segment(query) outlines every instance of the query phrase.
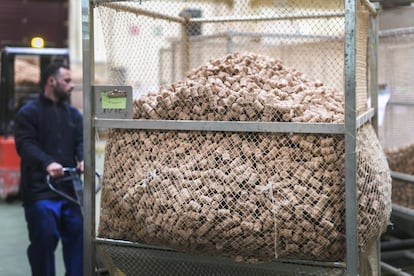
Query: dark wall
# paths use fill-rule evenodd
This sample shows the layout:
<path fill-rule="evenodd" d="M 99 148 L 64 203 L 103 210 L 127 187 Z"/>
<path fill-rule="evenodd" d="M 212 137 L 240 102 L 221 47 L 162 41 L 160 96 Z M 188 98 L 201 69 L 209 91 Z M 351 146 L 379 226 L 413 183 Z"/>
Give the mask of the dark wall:
<path fill-rule="evenodd" d="M 0 48 L 7 45 L 18 46 L 30 46 L 30 41 L 33 36 L 42 36 L 45 40 L 45 46 L 52 47 L 68 47 L 68 0 L 0 0 Z"/>

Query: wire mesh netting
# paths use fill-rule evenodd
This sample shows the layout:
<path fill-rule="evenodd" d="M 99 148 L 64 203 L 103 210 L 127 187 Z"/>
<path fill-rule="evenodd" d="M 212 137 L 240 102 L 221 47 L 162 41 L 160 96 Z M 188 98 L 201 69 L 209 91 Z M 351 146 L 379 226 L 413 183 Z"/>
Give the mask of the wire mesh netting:
<path fill-rule="evenodd" d="M 279 257 L 331 261 L 342 261 L 345 253 L 344 242 L 344 198 L 343 141 L 340 137 L 309 135 L 250 134 L 211 132 L 154 132 L 127 130 L 115 130 L 110 133 L 106 150 L 109 157 L 105 160 L 105 184 L 101 198 L 105 204 L 101 213 L 100 236 L 161 245 L 192 253 L 203 252 L 213 255 L 226 255 L 240 261 L 252 262 L 275 259 Z M 378 236 L 387 224 L 390 207 L 389 175 L 385 158 L 379 154 L 379 144 L 372 143 L 375 135 L 371 127 L 367 126 L 360 131 L 359 138 L 361 149 L 358 168 L 360 236 L 361 247 Z"/>
<path fill-rule="evenodd" d="M 328 268 L 322 268 L 314 264 L 284 262 L 276 263 L 245 264 L 224 258 L 207 256 L 193 256 L 165 249 L 153 248 L 143 245 L 120 245 L 110 241 L 98 244 L 98 253 L 105 258 L 105 263 L 108 264 L 110 275 L 152 275 L 156 276 L 160 275 L 183 276 L 203 275 L 232 276 L 247 276 L 251 275 L 258 276 L 266 276 L 273 275 L 281 276 L 288 275 L 292 276 L 309 275 L 313 275 L 317 276 L 326 275 L 332 276 L 339 275 L 344 275 L 345 269 L 334 264 Z M 138 271 L 136 268 L 136 264 L 140 264 Z"/>
<path fill-rule="evenodd" d="M 229 257 L 241 263 L 254 263 L 282 258 L 318 261 L 343 261 L 345 257 L 345 200 L 344 135 L 277 133 L 130 130 L 110 129 L 105 152 L 105 163 L 100 214 L 99 237 L 166 246 L 177 251 L 200 255 Z M 152 1 L 105 3 L 97 5 L 104 35 L 111 80 L 114 85 L 132 85 L 134 93 L 134 119 L 319 123 L 344 123 L 344 8 L 343 1 L 253 1 Z M 358 211 L 359 248 L 362 252 L 368 243 L 378 238 L 387 225 L 391 209 L 389 169 L 372 127 L 367 125 L 358 130 Z M 363 6 L 358 5 L 356 90 L 357 114 L 367 110 L 366 64 L 368 13 Z"/>
<path fill-rule="evenodd" d="M 310 5 L 305 1 L 291 0 L 278 2 L 267 1 L 140 1 L 140 3 L 124 1 L 113 3 L 101 3 L 97 8 L 102 25 L 111 80 L 116 84 L 127 84 L 133 86 L 135 97 L 151 92 L 158 91 L 161 85 L 168 85 L 183 79 L 190 70 L 206 63 L 212 59 L 217 59 L 234 52 L 253 52 L 276 58 L 288 67 L 292 67 L 315 80 L 321 81 L 327 87 L 343 94 L 344 80 L 344 1 L 315 1 Z M 357 56 L 359 61 L 357 69 L 358 112 L 366 111 L 366 45 L 368 22 L 368 12 L 361 6 L 358 12 Z"/>

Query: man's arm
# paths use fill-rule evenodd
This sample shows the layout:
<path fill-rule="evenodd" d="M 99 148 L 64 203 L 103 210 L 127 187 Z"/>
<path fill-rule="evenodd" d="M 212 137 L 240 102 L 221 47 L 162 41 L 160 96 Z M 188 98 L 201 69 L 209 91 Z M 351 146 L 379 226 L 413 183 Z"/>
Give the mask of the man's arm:
<path fill-rule="evenodd" d="M 76 136 L 76 151 L 77 167 L 82 173 L 84 170 L 84 158 L 83 137 L 83 118 L 80 112 L 76 109 L 75 108 Z"/>
<path fill-rule="evenodd" d="M 15 120 L 15 135 L 16 149 L 21 158 L 25 160 L 26 162 L 38 165 L 39 164 L 46 170 L 49 165 L 54 161 L 52 157 L 45 153 L 41 148 L 38 141 L 37 136 L 37 130 L 38 126 L 36 121 L 37 117 L 35 113 L 29 113 L 30 109 L 24 109 L 16 115 Z"/>

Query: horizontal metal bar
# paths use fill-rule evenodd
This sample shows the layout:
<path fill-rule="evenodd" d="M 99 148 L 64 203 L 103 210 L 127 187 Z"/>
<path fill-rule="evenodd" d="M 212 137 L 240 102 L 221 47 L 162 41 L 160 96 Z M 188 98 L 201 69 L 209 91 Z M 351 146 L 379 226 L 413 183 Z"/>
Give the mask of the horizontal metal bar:
<path fill-rule="evenodd" d="M 245 32 L 237 32 L 229 31 L 231 32 L 226 32 L 225 34 L 231 37 L 239 37 L 237 36 L 246 37 L 252 37 L 281 38 L 289 38 L 306 39 L 310 39 L 315 40 L 313 39 L 324 40 L 335 40 L 344 39 L 344 36 L 322 35 L 310 35 L 312 34 L 307 35 L 294 33 L 275 33 Z"/>
<path fill-rule="evenodd" d="M 69 49 L 63 48 L 37 48 L 17 47 L 5 47 L 3 51 L 7 54 L 28 55 L 34 55 L 38 54 L 45 55 L 68 55 L 69 53 Z"/>
<path fill-rule="evenodd" d="M 165 247 L 152 245 L 139 243 L 138 242 L 134 242 L 122 240 L 118 240 L 102 238 L 96 237 L 96 242 L 102 244 L 114 245 L 119 246 L 131 247 L 147 249 L 161 250 L 168 251 L 174 251 L 173 249 Z"/>
<path fill-rule="evenodd" d="M 381 258 L 382 260 L 387 261 L 391 260 L 396 259 L 406 258 L 406 254 L 407 250 L 400 250 L 398 251 L 389 251 L 381 252 Z"/>
<path fill-rule="evenodd" d="M 358 128 L 365 124 L 365 123 L 369 121 L 373 118 L 375 114 L 375 109 L 373 108 L 371 108 L 365 112 L 357 117 L 356 122 L 356 127 Z"/>
<path fill-rule="evenodd" d="M 285 20 L 308 19 L 331 18 L 340 17 L 344 17 L 346 13 L 342 12 L 337 12 L 333 13 L 329 13 L 309 14 L 305 15 L 301 14 L 274 17 L 264 16 L 249 16 L 241 17 L 243 16 L 235 17 L 224 17 L 194 18 L 190 18 L 188 22 L 195 23 L 213 23 L 234 22 L 238 22 L 261 21 L 276 21 Z"/>
<path fill-rule="evenodd" d="M 241 132 L 294 133 L 307 133 L 330 134 L 345 134 L 345 128 L 343 124 L 309 123 L 268 122 L 225 121 L 207 121 L 185 120 L 158 120 L 124 119 L 95 119 L 95 126 L 105 128 L 137 129 L 160 130 L 178 130 L 201 131 L 218 131 Z"/>
<path fill-rule="evenodd" d="M 414 253 L 413 253 L 414 251 L 408 250 L 410 251 L 405 251 L 404 253 L 404 257 L 414 260 Z"/>
<path fill-rule="evenodd" d="M 235 22 L 262 21 L 286 20 L 305 19 L 333 18 L 338 17 L 344 17 L 346 13 L 342 12 L 333 12 L 329 13 L 309 14 L 308 15 L 298 14 L 294 15 L 273 17 L 265 16 L 254 16 L 244 17 L 240 16 L 236 17 L 222 17 L 196 18 L 188 18 L 188 22 L 195 23 L 212 23 Z M 116 4 L 117 1 L 109 0 L 95 0 L 93 5 L 102 5 L 121 10 L 143 15 L 153 15 L 157 18 L 164 19 L 181 23 L 187 22 L 182 18 L 165 15 L 134 7 L 128 7 L 124 5 Z M 130 1 L 133 2 L 141 2 L 139 1 Z"/>
<path fill-rule="evenodd" d="M 384 38 L 390 36 L 398 36 L 408 34 L 413 34 L 414 32 L 414 27 L 406 27 L 402 28 L 398 28 L 386 30 L 382 30 L 378 32 L 378 34 L 380 38 Z"/>
<path fill-rule="evenodd" d="M 386 105 L 390 105 L 405 106 L 414 106 L 414 102 L 408 102 L 410 101 L 405 102 L 395 101 L 390 101 L 386 103 L 388 104 Z"/>
<path fill-rule="evenodd" d="M 412 183 L 414 183 L 414 175 L 403 173 L 399 172 L 391 171 L 391 177 L 394 179 L 405 181 Z"/>
<path fill-rule="evenodd" d="M 190 37 L 190 41 L 201 41 L 220 38 L 225 38 L 225 39 L 237 37 L 247 37 L 252 38 L 250 37 L 261 38 L 263 37 L 268 38 L 278 38 L 278 39 L 282 38 L 297 39 L 322 40 L 327 40 L 331 41 L 336 40 L 342 40 L 345 38 L 342 36 L 316 35 L 310 35 L 282 33 L 264 33 L 242 32 L 235 32 L 229 31 L 231 32 L 226 32 L 210 35 L 194 36 Z M 177 41 L 173 41 L 173 43 L 179 43 L 182 41 L 177 38 Z"/>
<path fill-rule="evenodd" d="M 144 2 L 148 2 L 153 1 L 155 0 L 90 0 L 92 4 L 97 5 L 97 4 L 108 3 L 114 3 L 125 2 L 141 4 Z"/>
<path fill-rule="evenodd" d="M 227 32 L 223 32 L 225 33 L 219 33 L 212 35 L 193 36 L 189 37 L 190 41 L 201 41 L 215 39 L 220 38 L 220 39 L 224 38 L 226 39 L 230 37 Z M 182 41 L 180 40 L 176 41 L 180 43 Z"/>
<path fill-rule="evenodd" d="M 392 273 L 392 275 L 401 276 L 412 276 L 412 274 L 407 273 L 403 271 L 399 268 L 397 268 L 388 264 L 384 262 L 381 262 L 380 264 L 382 269 L 385 271 Z"/>
<path fill-rule="evenodd" d="M 105 6 L 106 7 L 111 8 L 117 11 L 122 11 L 132 13 L 138 15 L 148 16 L 148 17 L 170 21 L 182 24 L 188 22 L 183 17 L 173 16 L 168 15 L 155 12 L 141 8 L 129 6 L 124 5 L 116 3 L 102 3 L 101 6 Z"/>
<path fill-rule="evenodd" d="M 412 221 L 414 217 L 414 209 L 411 209 L 394 203 L 392 205 L 392 216 L 393 216 L 407 220 Z"/>
<path fill-rule="evenodd" d="M 382 252 L 387 251 L 406 250 L 410 249 L 414 249 L 414 240 L 413 238 L 409 239 L 408 238 L 406 239 L 398 239 L 386 241 L 382 241 L 381 244 L 381 250 Z"/>
<path fill-rule="evenodd" d="M 238 263 L 241 265 L 248 266 L 253 265 L 259 268 L 270 267 L 276 267 L 279 263 L 282 265 L 294 265 L 295 264 L 311 266 L 317 270 L 321 267 L 345 269 L 345 264 L 340 262 L 331 262 L 311 261 L 292 259 L 277 259 L 277 260 L 259 264 Z M 120 246 L 131 247 L 144 250 L 153 250 L 168 251 L 175 252 L 181 254 L 186 254 L 166 247 L 145 244 L 134 242 L 127 241 L 102 238 L 96 237 L 96 244 L 103 244 L 116 246 Z M 233 263 L 234 261 L 225 257 L 215 256 L 201 256 L 187 255 L 191 258 L 196 258 L 198 257 L 207 260 L 209 260 L 213 263 L 220 264 Z"/>
<path fill-rule="evenodd" d="M 229 17 L 225 17 L 193 18 L 188 18 L 187 17 L 188 21 L 181 17 L 177 17 L 158 13 L 143 9 L 135 7 L 122 5 L 111 1 L 101 1 L 100 5 L 104 6 L 118 10 L 129 12 L 136 14 L 150 16 L 155 18 L 164 19 L 180 23 L 212 23 L 235 22 L 270 21 L 292 20 L 303 19 L 312 19 L 327 18 L 344 17 L 345 13 L 344 12 L 328 13 L 324 13 L 304 15 L 299 14 L 295 15 L 273 17 L 265 16 Z"/>

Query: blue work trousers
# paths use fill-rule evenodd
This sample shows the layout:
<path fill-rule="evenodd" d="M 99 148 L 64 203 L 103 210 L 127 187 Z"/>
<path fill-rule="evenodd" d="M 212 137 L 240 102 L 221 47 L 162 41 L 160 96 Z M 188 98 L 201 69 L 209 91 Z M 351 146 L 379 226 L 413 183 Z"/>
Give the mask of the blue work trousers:
<path fill-rule="evenodd" d="M 79 206 L 64 199 L 60 200 L 39 200 L 28 204 L 24 204 L 25 217 L 27 222 L 30 244 L 27 250 L 28 258 L 30 263 L 33 276 L 55 276 L 55 252 L 60 238 L 61 239 L 63 252 L 63 257 L 67 276 L 81 276 L 83 273 L 83 217 Z"/>

